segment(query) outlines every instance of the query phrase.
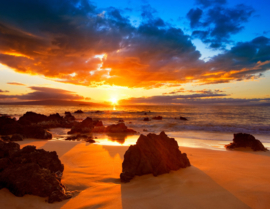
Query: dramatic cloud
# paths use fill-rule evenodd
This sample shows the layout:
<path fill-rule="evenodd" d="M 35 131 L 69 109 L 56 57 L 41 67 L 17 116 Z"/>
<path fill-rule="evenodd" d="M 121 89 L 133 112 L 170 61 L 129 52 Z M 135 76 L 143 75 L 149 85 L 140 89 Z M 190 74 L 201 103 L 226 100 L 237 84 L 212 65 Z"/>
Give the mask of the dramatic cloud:
<path fill-rule="evenodd" d="M 7 84 L 11 85 L 15 85 L 26 86 L 26 85 L 21 83 L 15 82 L 8 82 Z"/>
<path fill-rule="evenodd" d="M 221 96 L 227 96 L 227 94 L 219 94 L 225 92 L 223 91 L 218 89 L 212 90 L 202 89 L 204 90 L 185 90 L 184 88 L 180 88 L 180 89 L 172 91 L 172 92 L 167 93 L 163 93 L 163 95 L 173 95 L 181 93 L 193 93 L 200 94 L 213 95 L 217 95 L 217 94 Z"/>
<path fill-rule="evenodd" d="M 158 96 L 146 97 L 132 98 L 125 100 L 123 100 L 119 101 L 123 104 L 165 104 L 169 105 L 178 104 L 188 104 L 193 105 L 197 104 L 208 105 L 270 105 L 270 98 L 256 99 L 258 98 L 250 99 L 245 99 L 223 98 L 218 98 L 223 96 L 219 94 L 194 94 L 192 95 L 188 95 L 166 96 Z"/>
<path fill-rule="evenodd" d="M 34 92 L 26 93 L 28 94 L 16 95 L 0 95 L 0 100 L 18 100 L 29 101 L 48 100 L 81 100 L 86 99 L 82 96 L 78 95 L 75 93 L 74 92 L 65 90 L 52 88 L 44 87 L 28 87 Z M 89 100 L 89 98 L 85 98 L 88 100 Z"/>
<path fill-rule="evenodd" d="M 185 82 L 212 83 L 229 82 L 233 80 L 251 79 L 260 77 L 262 73 L 269 69 L 269 39 L 265 37 L 257 38 L 265 40 L 263 44 L 257 43 L 255 39 L 249 42 L 236 44 L 231 50 L 212 58 L 208 63 L 200 60 L 201 54 L 191 42 L 191 37 L 178 28 L 172 26 L 157 16 L 155 10 L 148 5 L 142 8 L 141 21 L 139 25 L 135 27 L 121 10 L 112 7 L 100 10 L 87 1 L 83 0 L 62 1 L 58 0 L 37 1 L 31 0 L 10 0 L 2 2 L 0 9 L 0 62 L 22 73 L 42 75 L 59 82 L 70 83 L 88 86 L 97 86 L 105 84 L 132 87 L 157 88 L 163 86 L 178 86 Z M 210 40 L 210 44 L 217 44 L 216 41 L 226 42 L 229 36 L 242 28 L 241 24 L 247 20 L 252 12 L 250 8 L 240 6 L 234 9 L 208 7 L 207 12 L 197 9 L 193 10 L 189 16 L 192 27 L 197 29 L 192 36 L 200 36 L 205 41 Z M 249 45 L 255 52 L 248 52 L 250 56 L 245 58 L 241 53 L 246 53 L 244 45 Z M 199 3 L 206 6 L 208 1 L 199 1 L 207 3 Z M 210 31 L 205 28 L 212 28 Z M 216 1 L 220 3 L 225 1 Z"/>
<path fill-rule="evenodd" d="M 199 3 L 205 7 L 211 7 L 208 9 L 204 9 L 204 13 L 200 8 L 192 9 L 188 12 L 187 17 L 189 19 L 191 28 L 199 28 L 193 31 L 192 36 L 200 39 L 211 47 L 216 48 L 224 47 L 224 43 L 225 44 L 230 42 L 230 36 L 239 32 L 244 28 L 243 23 L 247 22 L 251 16 L 254 12 L 253 8 L 247 6 L 242 4 L 238 5 L 233 8 L 229 8 L 214 4 L 210 3 L 213 1 L 204 1 L 200 0 Z M 224 2 L 222 1 L 214 1 L 217 3 Z"/>

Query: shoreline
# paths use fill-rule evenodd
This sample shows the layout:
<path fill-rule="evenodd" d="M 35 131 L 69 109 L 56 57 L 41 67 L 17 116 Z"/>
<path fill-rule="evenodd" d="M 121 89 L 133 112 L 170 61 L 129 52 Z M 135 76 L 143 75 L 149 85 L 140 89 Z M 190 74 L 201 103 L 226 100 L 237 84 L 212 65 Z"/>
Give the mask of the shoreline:
<path fill-rule="evenodd" d="M 26 140 L 18 143 L 23 147 L 29 145 L 34 145 L 39 149 L 44 149 L 48 151 L 56 151 L 58 155 L 65 167 L 62 181 L 68 190 L 78 190 L 78 192 L 73 198 L 57 203 L 50 204 L 46 203 L 44 198 L 28 195 L 21 197 L 16 197 L 5 189 L 0 190 L 0 204 L 5 208 L 84 208 L 178 208 L 179 204 L 183 208 L 255 208 L 263 209 L 268 207 L 270 203 L 269 195 L 270 193 L 270 180 L 269 176 L 270 168 L 269 162 L 270 152 L 232 151 L 222 151 L 200 148 L 180 147 L 181 152 L 185 152 L 190 160 L 192 166 L 155 177 L 151 175 L 137 176 L 129 183 L 120 183 L 120 176 L 124 153 L 129 146 L 115 146 L 92 144 L 79 141 L 75 142 L 66 141 L 34 140 Z"/>

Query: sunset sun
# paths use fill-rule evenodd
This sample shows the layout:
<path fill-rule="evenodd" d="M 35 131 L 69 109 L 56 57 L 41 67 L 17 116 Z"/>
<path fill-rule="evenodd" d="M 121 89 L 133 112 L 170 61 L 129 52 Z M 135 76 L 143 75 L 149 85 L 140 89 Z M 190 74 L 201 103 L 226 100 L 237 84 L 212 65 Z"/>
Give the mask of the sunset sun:
<path fill-rule="evenodd" d="M 113 106 L 114 105 L 118 105 L 118 98 L 116 97 L 112 97 L 110 100 Z"/>

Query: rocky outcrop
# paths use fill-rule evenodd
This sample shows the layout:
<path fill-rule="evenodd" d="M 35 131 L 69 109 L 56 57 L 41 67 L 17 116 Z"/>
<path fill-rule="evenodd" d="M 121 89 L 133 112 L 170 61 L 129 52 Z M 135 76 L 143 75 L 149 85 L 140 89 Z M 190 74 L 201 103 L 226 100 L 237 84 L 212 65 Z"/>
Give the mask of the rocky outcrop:
<path fill-rule="evenodd" d="M 68 133 L 69 134 L 84 133 L 88 133 L 92 132 L 92 131 L 94 127 L 94 123 L 92 119 L 92 118 L 87 117 L 87 118 L 82 121 L 82 122 L 75 124 L 72 128 Z"/>
<path fill-rule="evenodd" d="M 25 126 L 23 129 L 22 133 L 23 137 L 27 138 L 44 139 L 52 139 L 52 134 L 46 130 L 41 127 L 37 126 Z"/>
<path fill-rule="evenodd" d="M 109 133 L 136 133 L 136 131 L 132 129 L 127 128 L 127 126 L 123 123 L 119 123 L 117 124 L 113 124 L 106 127 L 105 131 Z"/>
<path fill-rule="evenodd" d="M 75 113 L 80 114 L 85 113 L 81 110 L 78 110 L 73 113 Z"/>
<path fill-rule="evenodd" d="M 156 116 L 151 119 L 155 120 L 162 120 L 162 116 Z"/>
<path fill-rule="evenodd" d="M 69 112 L 65 112 L 65 117 L 63 118 L 67 121 L 75 121 L 76 120 L 74 116 Z"/>
<path fill-rule="evenodd" d="M 187 121 L 188 119 L 184 117 L 181 117 L 180 115 L 180 120 L 182 120 Z"/>
<path fill-rule="evenodd" d="M 0 141 L 0 188 L 6 188 L 15 195 L 20 197 L 26 195 L 26 194 L 35 195 L 42 197 L 48 197 L 48 202 L 51 203 L 57 201 L 61 201 L 67 199 L 71 197 L 70 193 L 65 191 L 65 187 L 61 183 L 61 179 L 64 166 L 58 158 L 56 152 L 48 152 L 42 149 L 37 149 L 33 146 L 27 146 L 20 150 L 20 146 L 18 144 L 11 142 L 7 143 Z"/>
<path fill-rule="evenodd" d="M 155 176 L 170 172 L 172 170 L 176 170 L 190 166 L 190 162 L 185 153 L 182 154 L 179 148 L 177 143 L 174 138 L 169 138 L 163 131 L 159 135 L 153 134 L 144 135 L 140 135 L 139 139 L 137 140 L 136 145 L 131 145 L 124 155 L 124 160 L 122 166 L 122 173 L 120 174 L 120 178 L 122 182 L 128 182 L 136 176 L 139 176 L 147 174 L 152 174 Z"/>
<path fill-rule="evenodd" d="M 261 142 L 252 135 L 244 133 L 236 133 L 238 134 L 234 134 L 234 137 L 233 142 L 227 145 L 225 145 L 225 148 L 229 149 L 240 148 L 250 148 L 254 151 L 267 151 L 267 150 Z"/>

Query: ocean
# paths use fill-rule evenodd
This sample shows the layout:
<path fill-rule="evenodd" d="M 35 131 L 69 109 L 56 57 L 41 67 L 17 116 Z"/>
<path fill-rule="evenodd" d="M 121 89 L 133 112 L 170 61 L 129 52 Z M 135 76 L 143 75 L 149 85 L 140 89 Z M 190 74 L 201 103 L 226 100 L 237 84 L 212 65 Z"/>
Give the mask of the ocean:
<path fill-rule="evenodd" d="M 199 147 L 214 149 L 224 149 L 224 145 L 232 141 L 234 133 L 248 133 L 253 135 L 258 139 L 263 142 L 266 147 L 270 148 L 270 106 L 138 106 L 86 106 L 82 105 L 76 106 L 52 106 L 32 105 L 28 106 L 24 105 L 0 105 L 0 114 L 7 114 L 18 119 L 21 116 L 28 111 L 32 111 L 38 113 L 47 115 L 57 113 L 64 116 L 64 111 L 70 111 L 79 122 L 87 117 L 100 119 L 105 126 L 117 123 L 119 119 L 123 119 L 128 128 L 132 128 L 141 134 L 155 133 L 157 134 L 163 131 L 169 136 L 175 138 L 180 146 Z M 118 137 L 112 135 L 96 134 L 94 136 L 100 144 L 113 145 L 128 145 L 136 143 L 139 134 L 135 135 Z M 63 140 L 67 135 L 65 129 L 52 129 L 54 140 Z M 82 114 L 74 114 L 72 113 L 80 108 L 84 113 Z M 162 116 L 163 120 L 152 120 L 153 116 Z M 187 118 L 187 121 L 179 120 L 180 116 Z M 149 117 L 151 121 L 143 121 L 144 117 Z"/>

